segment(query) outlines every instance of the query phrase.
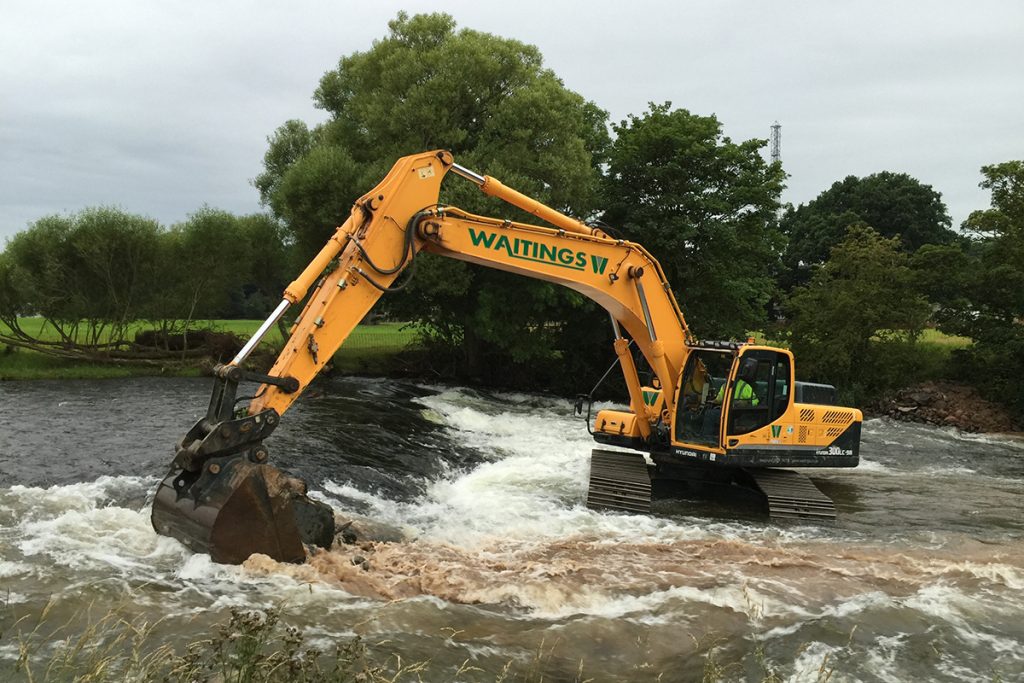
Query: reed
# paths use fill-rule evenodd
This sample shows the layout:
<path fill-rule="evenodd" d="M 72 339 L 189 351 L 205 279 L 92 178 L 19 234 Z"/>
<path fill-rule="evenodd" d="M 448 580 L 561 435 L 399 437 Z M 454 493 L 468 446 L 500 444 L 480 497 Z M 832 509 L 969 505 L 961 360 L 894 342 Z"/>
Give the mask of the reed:
<path fill-rule="evenodd" d="M 112 609 L 95 617 L 90 607 L 54 624 L 53 599 L 38 614 L 19 617 L 0 634 L 0 638 L 16 644 L 17 656 L 6 672 L 0 666 L 0 678 L 35 683 L 110 683 L 128 681 L 143 683 L 393 683 L 420 679 L 430 662 L 404 662 L 398 654 L 372 653 L 360 636 L 338 642 L 333 651 L 325 652 L 309 646 L 302 631 L 282 623 L 280 610 L 232 610 L 227 621 L 216 628 L 210 637 L 191 642 L 179 649 L 161 640 L 157 633 L 162 622 L 127 616 L 123 609 Z"/>
<path fill-rule="evenodd" d="M 134 683 L 403 683 L 415 681 L 469 680 L 502 683 L 593 683 L 604 678 L 587 671 L 587 662 L 571 653 L 566 654 L 563 639 L 543 640 L 533 652 L 507 661 L 499 669 L 489 671 L 466 661 L 455 671 L 437 669 L 431 660 L 407 661 L 386 641 L 370 644 L 360 635 L 340 640 L 327 651 L 310 646 L 303 631 L 284 622 L 282 609 L 254 610 L 232 609 L 226 621 L 214 627 L 207 636 L 178 646 L 168 643 L 162 619 L 148 620 L 130 612 L 128 605 L 103 611 L 88 606 L 67 617 L 58 617 L 57 602 L 51 599 L 37 614 L 14 616 L 11 606 L 4 606 L 0 642 L 17 652 L 15 659 L 0 663 L 0 679 L 31 683 L 109 683 L 130 681 Z M 677 681 L 680 675 L 707 683 L 742 680 L 776 683 L 786 679 L 778 664 L 771 660 L 760 642 L 748 647 L 717 634 L 707 634 L 680 652 L 682 669 L 658 672 L 654 663 L 646 663 L 638 673 L 644 680 Z M 835 672 L 835 663 L 826 655 L 808 680 L 827 683 Z"/>

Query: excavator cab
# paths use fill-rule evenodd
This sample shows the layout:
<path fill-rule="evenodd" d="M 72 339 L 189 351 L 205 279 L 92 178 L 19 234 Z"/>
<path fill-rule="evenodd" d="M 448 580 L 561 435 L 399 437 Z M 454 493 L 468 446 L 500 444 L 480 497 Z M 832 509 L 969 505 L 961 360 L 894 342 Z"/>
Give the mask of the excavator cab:
<path fill-rule="evenodd" d="M 748 435 L 764 428 L 785 414 L 791 405 L 793 380 L 791 354 L 787 351 L 735 342 L 700 342 L 691 347 L 676 387 L 674 406 L 666 404 L 664 393 L 659 386 L 640 386 L 644 418 L 666 423 L 666 429 L 646 437 L 642 435 L 637 411 L 603 410 L 598 413 L 593 427 L 598 441 L 611 445 L 637 447 L 662 437 L 674 447 L 699 449 L 720 454 L 737 445 Z"/>
<path fill-rule="evenodd" d="M 713 342 L 700 345 L 691 352 L 680 378 L 679 399 L 674 419 L 673 444 L 681 447 L 694 446 L 723 453 L 728 445 L 737 445 L 742 436 L 767 426 L 786 412 L 792 397 L 792 378 L 790 356 L 786 351 L 764 347 L 744 347 L 728 342 Z"/>

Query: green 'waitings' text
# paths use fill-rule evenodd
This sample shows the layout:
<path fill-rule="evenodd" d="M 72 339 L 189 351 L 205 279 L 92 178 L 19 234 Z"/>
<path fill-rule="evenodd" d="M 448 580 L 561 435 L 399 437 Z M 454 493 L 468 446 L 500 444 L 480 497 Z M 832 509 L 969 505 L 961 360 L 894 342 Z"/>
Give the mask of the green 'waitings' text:
<path fill-rule="evenodd" d="M 516 238 L 510 239 L 504 235 L 469 228 L 470 238 L 474 246 L 480 246 L 497 251 L 502 250 L 511 258 L 553 265 L 579 271 L 585 271 L 588 264 L 594 273 L 603 275 L 608 263 L 608 259 L 567 248 L 561 248 L 526 239 Z"/>

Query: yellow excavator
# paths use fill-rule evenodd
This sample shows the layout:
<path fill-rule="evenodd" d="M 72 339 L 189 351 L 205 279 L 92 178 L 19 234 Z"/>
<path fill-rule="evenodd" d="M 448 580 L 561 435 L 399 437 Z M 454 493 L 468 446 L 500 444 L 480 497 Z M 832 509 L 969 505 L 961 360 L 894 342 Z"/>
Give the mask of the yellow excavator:
<path fill-rule="evenodd" d="M 306 483 L 270 465 L 264 443 L 281 418 L 383 294 L 423 251 L 568 286 L 599 304 L 610 314 L 614 350 L 628 389 L 629 410 L 586 410 L 588 427 L 601 447 L 592 453 L 587 506 L 596 509 L 648 512 L 653 482 L 664 481 L 698 489 L 707 485 L 746 487 L 761 496 L 772 518 L 835 519 L 834 505 L 806 476 L 784 467 L 857 467 L 862 419 L 860 411 L 835 405 L 832 386 L 796 382 L 793 356 L 788 350 L 744 342 L 698 341 L 689 330 L 659 263 L 639 244 L 620 239 L 555 210 L 491 178 L 458 165 L 448 151 L 432 151 L 401 158 L 382 181 L 354 204 L 351 215 L 285 292 L 282 301 L 230 363 L 216 367 L 214 389 L 207 412 L 179 442 L 170 471 L 158 487 L 152 510 L 153 528 L 222 563 L 239 563 L 255 552 L 281 561 L 302 562 L 311 547 L 330 547 L 334 539 L 333 509 L 307 496 Z M 482 191 L 533 215 L 547 226 L 476 215 L 439 203 L 440 184 L 449 172 L 476 184 Z M 266 375 L 244 368 L 243 362 L 289 307 L 303 300 L 313 287 L 274 366 Z M 243 381 L 260 383 L 257 393 L 241 409 L 238 388 Z M 651 371 L 645 384 L 636 363 L 641 355 Z M 576 402 L 580 414 L 586 397 Z"/>

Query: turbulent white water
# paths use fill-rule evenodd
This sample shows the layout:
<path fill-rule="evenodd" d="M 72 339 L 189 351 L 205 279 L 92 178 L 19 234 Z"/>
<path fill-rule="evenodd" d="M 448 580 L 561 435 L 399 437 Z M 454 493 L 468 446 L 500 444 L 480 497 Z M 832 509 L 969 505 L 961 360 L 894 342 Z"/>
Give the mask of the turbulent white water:
<path fill-rule="evenodd" d="M 1019 441 L 874 421 L 866 424 L 862 467 L 817 472 L 818 484 L 836 499 L 840 520 L 836 527 L 774 526 L 754 517 L 740 522 L 695 500 L 658 503 L 655 516 L 594 513 L 583 506 L 592 439 L 564 401 L 518 394 L 487 395 L 456 388 L 414 388 L 395 394 L 375 379 L 327 383 L 324 401 L 303 403 L 287 416 L 297 425 L 281 432 L 279 453 L 315 447 L 335 454 L 304 474 L 317 494 L 344 514 L 366 517 L 400 531 L 404 540 L 333 549 L 296 568 L 255 557 L 241 567 L 222 567 L 151 531 L 148 502 L 162 470 L 93 477 L 95 461 L 80 465 L 56 436 L 52 453 L 32 439 L 36 452 L 15 454 L 17 434 L 0 434 L 0 458 L 10 478 L 33 479 L 13 464 L 61 457 L 83 480 L 0 487 L 0 589 L 7 589 L 6 626 L 52 599 L 64 616 L 91 604 L 163 617 L 162 632 L 169 638 L 193 640 L 230 607 L 283 607 L 290 621 L 311 630 L 322 642 L 356 633 L 389 643 L 406 659 L 432 659 L 438 681 L 468 658 L 482 670 L 464 680 L 492 680 L 508 661 L 529 662 L 546 641 L 555 654 L 546 661 L 554 680 L 574 674 L 581 659 L 594 680 L 685 680 L 700 676 L 710 661 L 727 665 L 733 679 L 763 677 L 766 668 L 791 681 L 815 680 L 824 670 L 835 680 L 1024 680 L 1024 448 Z M 350 454 L 330 430 L 351 434 L 361 427 L 351 413 L 363 404 L 388 404 L 405 418 L 375 427 L 380 449 Z M 175 384 L 180 400 L 202 401 L 205 384 Z M 104 410 L 103 393 L 88 393 L 79 410 Z"/>

